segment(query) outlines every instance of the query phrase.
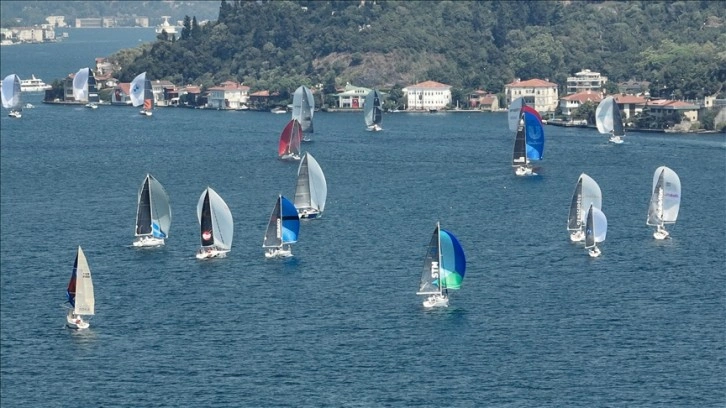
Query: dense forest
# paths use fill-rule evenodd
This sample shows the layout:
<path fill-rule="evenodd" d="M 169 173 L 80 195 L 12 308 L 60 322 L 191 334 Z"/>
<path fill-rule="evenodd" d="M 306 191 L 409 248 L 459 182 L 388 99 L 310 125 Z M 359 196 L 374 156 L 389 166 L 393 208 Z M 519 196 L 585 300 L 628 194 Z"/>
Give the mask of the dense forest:
<path fill-rule="evenodd" d="M 207 86 L 227 80 L 237 80 L 257 89 L 266 89 L 288 93 L 301 84 L 322 85 L 328 94 L 347 82 L 361 86 L 393 89 L 425 80 L 440 81 L 460 90 L 484 89 L 497 92 L 516 78 L 542 78 L 564 85 L 567 77 L 585 68 L 600 72 L 614 82 L 632 79 L 650 81 L 652 96 L 694 99 L 726 91 L 726 8 L 721 1 L 390 1 L 383 0 L 349 1 L 266 1 L 221 0 L 217 20 L 201 26 L 195 16 L 187 16 L 180 38 L 161 35 L 157 41 L 132 50 L 124 50 L 113 56 L 123 68 L 118 79 L 129 82 L 139 72 L 147 71 L 152 78 L 168 79 L 176 83 L 195 83 Z"/>

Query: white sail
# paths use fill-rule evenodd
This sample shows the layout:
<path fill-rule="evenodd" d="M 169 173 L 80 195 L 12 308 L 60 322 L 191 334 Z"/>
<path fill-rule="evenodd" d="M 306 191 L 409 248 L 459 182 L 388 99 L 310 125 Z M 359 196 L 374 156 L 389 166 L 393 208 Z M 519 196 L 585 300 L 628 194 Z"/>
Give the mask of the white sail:
<path fill-rule="evenodd" d="M 158 221 L 160 231 L 162 232 L 165 237 L 169 237 L 169 232 L 171 221 L 171 211 L 168 194 L 162 185 L 157 179 L 150 175 L 148 175 L 149 179 L 149 188 L 151 212 L 151 218 Z"/>
<path fill-rule="evenodd" d="M 305 86 L 299 86 L 293 94 L 293 103 L 291 119 L 296 119 L 300 122 L 303 132 L 308 133 L 313 132 L 313 124 L 312 120 L 314 115 L 315 105 L 313 95 L 311 90 Z"/>
<path fill-rule="evenodd" d="M 130 94 L 129 96 L 133 106 L 136 107 L 140 106 L 144 104 L 144 96 L 146 77 L 146 72 L 143 72 L 134 78 L 130 85 Z"/>
<path fill-rule="evenodd" d="M 10 74 L 3 79 L 2 84 L 1 98 L 3 107 L 7 109 L 14 109 L 19 107 L 20 103 L 21 89 L 21 85 L 19 77 L 15 74 Z"/>
<path fill-rule="evenodd" d="M 205 195 L 209 194 L 209 200 L 214 241 L 214 245 L 221 249 L 230 250 L 233 238 L 233 217 L 227 205 L 221 197 L 209 186 L 202 194 L 198 202 L 197 211 L 198 219 L 201 224 L 202 220 L 202 212 Z"/>
<path fill-rule="evenodd" d="M 74 314 L 79 315 L 95 315 L 95 301 L 93 283 L 90 269 L 83 251 L 79 245 L 77 255 L 76 283 L 75 292 L 75 301 Z"/>
<path fill-rule="evenodd" d="M 518 130 L 520 119 L 520 113 L 521 109 L 524 104 L 524 100 L 521 96 L 511 102 L 509 106 L 508 113 L 508 119 L 509 129 L 516 132 Z"/>
<path fill-rule="evenodd" d="M 681 197 L 681 184 L 678 175 L 672 170 L 666 166 L 662 166 L 657 168 L 654 174 L 652 192 L 648 215 L 647 224 L 657 226 L 676 222 L 679 212 Z"/>
<path fill-rule="evenodd" d="M 613 113 L 613 109 L 618 109 L 614 99 L 612 96 L 609 96 L 600 102 L 596 110 L 596 123 L 598 131 L 602 134 L 608 134 L 612 132 L 614 128 Z"/>
<path fill-rule="evenodd" d="M 294 205 L 299 209 L 311 208 L 316 209 L 321 213 L 324 211 L 327 195 L 327 183 L 322 169 L 316 159 L 307 151 L 298 168 L 298 181 L 294 201 Z"/>
<path fill-rule="evenodd" d="M 607 232 L 607 219 L 604 213 L 599 209 L 592 206 L 588 209 L 590 213 L 587 218 L 586 229 L 586 248 L 590 248 L 601 242 L 605 241 Z"/>
<path fill-rule="evenodd" d="M 76 74 L 73 80 L 73 96 L 76 101 L 83 102 L 87 102 L 89 97 L 88 81 L 90 74 L 90 68 L 81 68 Z"/>

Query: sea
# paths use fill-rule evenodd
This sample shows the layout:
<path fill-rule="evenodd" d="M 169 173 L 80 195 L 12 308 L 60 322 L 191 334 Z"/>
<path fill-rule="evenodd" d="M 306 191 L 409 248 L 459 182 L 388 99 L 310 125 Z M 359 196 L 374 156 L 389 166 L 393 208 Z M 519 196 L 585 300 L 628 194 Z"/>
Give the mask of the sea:
<path fill-rule="evenodd" d="M 319 161 L 328 182 L 328 201 L 321 219 L 303 221 L 292 258 L 268 260 L 263 255 L 262 238 L 278 193 L 293 198 L 298 164 L 277 159 L 278 138 L 289 117 L 265 112 L 157 108 L 149 118 L 130 107 L 104 106 L 97 109 L 42 104 L 42 94 L 23 94 L 36 108 L 23 110 L 23 118 L 0 117 L 0 376 L 0 404 L 4 407 L 516 407 L 725 407 L 726 401 L 726 139 L 724 135 L 629 133 L 622 145 L 612 145 L 594 129 L 545 126 L 545 150 L 538 177 L 516 178 L 510 165 L 514 138 L 504 113 L 386 113 L 379 133 L 366 132 L 362 113 L 315 112 L 313 141 L 302 146 Z M 63 43 L 2 46 L 1 72 L 51 81 L 93 64 L 94 59 L 154 39 L 153 29 L 73 29 Z M 468 262 L 462 289 L 451 293 L 449 308 L 425 311 L 417 291 L 427 245 L 437 222 L 460 239 Z M 600 258 L 590 258 L 581 243 L 571 243 L 566 226 L 570 199 L 580 173 L 591 175 L 601 186 L 608 229 Z M 132 248 L 138 191 L 147 173 L 154 175 L 170 194 L 173 221 L 166 246 L 153 249 Z M 229 206 L 234 218 L 234 240 L 227 258 L 199 261 L 193 256 L 200 245 L 196 203 L 207 186 L 214 188 Z M 672 238 L 658 242 L 645 222 L 655 168 L 665 164 L 681 176 L 682 200 L 678 222 L 668 227 Z M 86 254 L 94 279 L 96 310 L 88 330 L 65 329 L 65 293 L 79 245 Z"/>

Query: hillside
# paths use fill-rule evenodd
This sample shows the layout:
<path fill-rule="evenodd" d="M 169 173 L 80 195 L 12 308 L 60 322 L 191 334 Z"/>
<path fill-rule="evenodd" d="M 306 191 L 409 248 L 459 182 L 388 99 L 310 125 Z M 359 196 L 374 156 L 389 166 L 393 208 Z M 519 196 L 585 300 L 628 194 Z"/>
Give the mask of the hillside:
<path fill-rule="evenodd" d="M 152 77 L 209 85 L 230 79 L 244 82 L 256 89 L 268 89 L 288 92 L 301 84 L 323 84 L 327 91 L 347 82 L 370 87 L 404 86 L 421 80 L 434 80 L 467 90 L 478 88 L 497 91 L 516 78 L 546 78 L 564 85 L 567 77 L 584 68 L 601 72 L 612 80 L 645 79 L 651 82 L 653 95 L 695 98 L 723 90 L 726 78 L 726 11 L 721 2 L 701 1 L 655 2 L 563 1 L 510 2 L 506 1 L 263 1 L 220 1 L 218 20 L 200 27 L 194 18 L 189 19 L 181 39 L 162 39 L 142 49 L 120 53 L 114 57 L 122 61 L 121 81 L 129 81 L 137 72 L 148 71 Z"/>

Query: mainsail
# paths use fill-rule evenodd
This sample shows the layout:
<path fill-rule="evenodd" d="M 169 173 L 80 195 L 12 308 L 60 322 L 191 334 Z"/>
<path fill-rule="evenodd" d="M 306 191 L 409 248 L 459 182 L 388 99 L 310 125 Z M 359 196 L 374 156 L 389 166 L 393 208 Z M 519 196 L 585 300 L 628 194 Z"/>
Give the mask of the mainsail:
<path fill-rule="evenodd" d="M 585 238 L 585 248 L 592 248 L 598 243 L 605 241 L 607 230 L 607 219 L 603 212 L 599 209 L 591 205 L 589 208 L 586 219 Z"/>
<path fill-rule="evenodd" d="M 231 248 L 233 237 L 233 220 L 232 215 L 227 205 L 221 197 L 210 186 L 201 194 L 197 207 L 197 214 L 200 225 L 202 246 L 214 246 L 220 249 L 227 250 Z"/>
<path fill-rule="evenodd" d="M 295 119 L 299 122 L 304 133 L 313 133 L 314 129 L 312 120 L 314 115 L 314 111 L 315 107 L 313 95 L 311 90 L 305 86 L 299 86 L 293 95 L 292 119 Z"/>
<path fill-rule="evenodd" d="M 373 89 L 366 96 L 364 102 L 364 117 L 366 126 L 370 127 L 374 125 L 380 125 L 382 120 L 381 99 L 381 94 L 377 90 Z"/>
<path fill-rule="evenodd" d="M 453 290 L 460 289 L 464 278 L 466 266 L 466 258 L 462 247 L 457 238 L 450 232 L 440 228 L 440 224 L 438 222 L 433 233 L 424 258 L 424 265 L 417 294 L 422 295 L 440 294 L 445 290 L 451 289 Z"/>
<path fill-rule="evenodd" d="M 608 96 L 599 103 L 596 109 L 596 123 L 598 131 L 602 134 L 608 134 L 612 133 L 615 136 L 623 136 L 625 135 L 623 122 L 619 108 L 613 96 Z"/>
<path fill-rule="evenodd" d="M 67 298 L 74 310 L 74 315 L 95 315 L 95 302 L 94 291 L 90 268 L 88 264 L 84 253 L 79 245 L 77 252 L 71 277 L 67 289 Z"/>
<path fill-rule="evenodd" d="M 587 211 L 590 205 L 600 209 L 602 208 L 602 197 L 601 190 L 596 181 L 583 172 L 579 177 L 572 199 L 568 219 L 568 230 L 580 230 L 586 221 Z"/>
<path fill-rule="evenodd" d="M 287 155 L 299 155 L 302 136 L 302 128 L 300 123 L 296 119 L 292 119 L 286 125 L 281 133 L 278 148 L 278 156 L 281 158 Z"/>
<path fill-rule="evenodd" d="M 299 209 L 308 208 L 312 208 L 316 209 L 320 212 L 324 211 L 327 195 L 327 183 L 323 172 L 317 160 L 307 151 L 301 161 L 298 170 L 298 175 L 294 201 L 295 207 Z"/>
<path fill-rule="evenodd" d="M 653 179 L 653 185 L 647 220 L 647 225 L 655 226 L 667 224 L 676 222 L 680 208 L 681 194 L 681 185 L 679 177 L 674 171 L 665 166 L 661 166 L 656 169 Z"/>

